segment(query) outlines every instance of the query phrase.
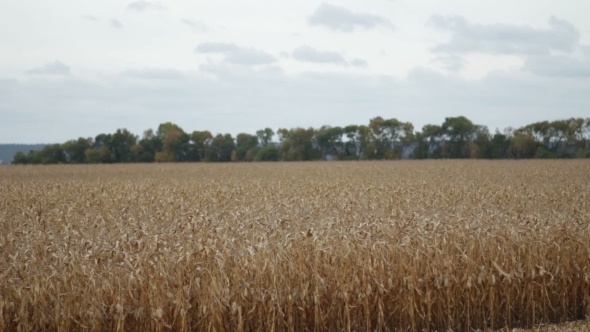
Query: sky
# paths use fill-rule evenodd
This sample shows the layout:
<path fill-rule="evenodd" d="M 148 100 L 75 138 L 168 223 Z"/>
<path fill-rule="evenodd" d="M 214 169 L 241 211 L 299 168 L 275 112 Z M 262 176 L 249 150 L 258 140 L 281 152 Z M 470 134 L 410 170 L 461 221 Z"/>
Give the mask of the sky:
<path fill-rule="evenodd" d="M 82 1 L 0 0 L 0 143 L 54 143 L 80 137 L 91 137 L 125 128 L 139 135 L 145 130 L 169 121 L 179 124 L 185 131 L 209 130 L 213 133 L 253 133 L 260 128 L 287 128 L 332 125 L 366 124 L 376 116 L 412 122 L 417 130 L 427 123 L 441 124 L 446 117 L 463 115 L 491 130 L 522 126 L 537 121 L 590 116 L 590 0 L 504 0 L 488 1 L 456 0 L 329 0 L 256 0 Z"/>

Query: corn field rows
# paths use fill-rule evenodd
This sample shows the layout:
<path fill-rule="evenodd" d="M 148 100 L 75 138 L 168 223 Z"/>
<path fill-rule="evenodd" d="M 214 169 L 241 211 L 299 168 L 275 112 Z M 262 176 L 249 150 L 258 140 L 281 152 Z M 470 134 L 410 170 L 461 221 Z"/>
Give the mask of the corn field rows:
<path fill-rule="evenodd" d="M 0 330 L 13 331 L 47 330 L 56 331 L 332 331 L 466 331 L 521 327 L 583 319 L 590 315 L 590 161 L 457 161 L 243 164 L 201 164 L 89 166 L 13 166 L 0 169 Z"/>

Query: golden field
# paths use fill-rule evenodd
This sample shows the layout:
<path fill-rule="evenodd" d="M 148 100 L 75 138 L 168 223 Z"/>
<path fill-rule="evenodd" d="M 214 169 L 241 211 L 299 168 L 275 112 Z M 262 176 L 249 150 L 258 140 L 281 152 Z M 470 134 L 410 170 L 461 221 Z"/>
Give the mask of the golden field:
<path fill-rule="evenodd" d="M 0 330 L 26 331 L 448 331 L 528 328 L 541 324 L 580 320 L 590 316 L 590 161 L 412 161 L 390 162 L 122 165 L 82 166 L 0 166 Z"/>

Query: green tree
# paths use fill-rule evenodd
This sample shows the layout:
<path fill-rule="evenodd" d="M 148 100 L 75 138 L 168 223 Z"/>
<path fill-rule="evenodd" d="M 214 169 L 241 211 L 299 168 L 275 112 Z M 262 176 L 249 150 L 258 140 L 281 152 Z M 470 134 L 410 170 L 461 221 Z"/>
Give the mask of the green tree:
<path fill-rule="evenodd" d="M 164 140 L 167 134 L 174 131 L 184 133 L 184 130 L 179 126 L 175 124 L 170 122 L 159 124 L 156 134 L 160 139 Z"/>
<path fill-rule="evenodd" d="M 123 163 L 132 161 L 131 147 L 137 144 L 137 136 L 133 134 L 126 129 L 118 129 L 111 137 L 110 145 L 108 146 L 114 155 L 114 160 L 111 162 L 118 162 Z"/>
<path fill-rule="evenodd" d="M 256 136 L 257 136 L 259 143 L 260 141 L 261 146 L 265 146 L 269 145 L 272 141 L 273 136 L 275 135 L 274 131 L 270 128 L 264 128 L 266 129 L 256 131 Z"/>
<path fill-rule="evenodd" d="M 434 158 L 436 159 L 441 158 L 441 153 L 443 137 L 443 131 L 441 126 L 435 125 L 427 125 L 422 128 L 423 136 L 427 141 L 427 151 L 426 158 Z"/>
<path fill-rule="evenodd" d="M 191 151 L 192 147 L 190 143 L 190 136 L 184 132 L 184 130 L 179 126 L 171 122 L 167 122 L 159 125 L 156 135 L 163 143 L 163 150 L 156 153 L 155 158 L 157 162 L 182 161 L 187 161 L 191 159 Z"/>
<path fill-rule="evenodd" d="M 585 119 L 580 119 L 579 129 L 576 132 L 576 139 L 578 143 L 578 156 L 581 157 L 590 158 L 590 118 Z"/>
<path fill-rule="evenodd" d="M 112 137 L 110 134 L 106 134 L 102 133 L 102 134 L 97 135 L 94 140 L 94 148 L 99 149 L 105 146 L 108 148 L 110 148 L 112 144 Z"/>
<path fill-rule="evenodd" d="M 191 153 L 191 160 L 196 161 L 207 161 L 213 153 L 211 147 L 213 137 L 210 131 L 194 131 L 191 135 L 192 148 Z"/>
<path fill-rule="evenodd" d="M 413 154 L 413 158 L 420 159 L 432 158 L 436 159 L 441 157 L 441 149 L 443 144 L 442 135 L 443 135 L 441 127 L 437 125 L 428 124 L 422 127 L 422 131 L 415 134 L 415 139 L 417 143 L 417 147 L 415 149 Z"/>
<path fill-rule="evenodd" d="M 28 164 L 29 162 L 28 158 L 27 157 L 24 152 L 20 151 L 19 151 L 14 155 L 13 159 L 12 164 Z"/>
<path fill-rule="evenodd" d="M 107 146 L 102 146 L 99 151 L 99 159 L 101 163 L 112 163 L 116 161 L 116 157 L 112 152 Z"/>
<path fill-rule="evenodd" d="M 41 150 L 30 150 L 28 154 L 27 155 L 27 159 L 30 164 L 40 164 L 42 163 L 42 159 Z"/>
<path fill-rule="evenodd" d="M 237 159 L 240 161 L 252 161 L 256 153 L 257 147 L 259 143 L 259 136 L 252 135 L 245 133 L 239 133 L 236 138 L 236 147 Z"/>
<path fill-rule="evenodd" d="M 233 137 L 229 134 L 221 135 L 223 134 L 219 134 L 212 140 L 211 145 L 212 152 L 208 161 L 221 162 L 227 162 L 231 161 L 232 152 L 235 150 L 235 143 Z"/>
<path fill-rule="evenodd" d="M 458 117 L 447 117 L 441 127 L 442 132 L 448 145 L 448 155 L 445 157 L 456 158 L 470 158 L 470 143 L 472 143 L 477 127 L 472 121 L 463 116 Z"/>
<path fill-rule="evenodd" d="M 312 127 L 307 129 L 301 128 L 290 129 L 290 130 L 280 128 L 278 132 L 280 137 L 281 145 L 279 152 L 280 159 L 286 161 L 301 161 L 318 160 L 321 156 L 321 151 L 314 140 L 315 140 L 315 131 Z"/>
<path fill-rule="evenodd" d="M 347 138 L 343 144 L 344 148 L 344 159 L 351 160 L 358 159 L 361 154 L 359 143 L 359 138 L 360 134 L 358 125 L 349 125 L 343 128 L 343 135 Z"/>
<path fill-rule="evenodd" d="M 385 119 L 381 117 L 377 117 L 370 120 L 369 126 L 374 136 L 375 153 L 370 157 L 378 159 L 398 159 L 402 156 L 404 145 L 408 145 L 408 141 L 410 141 L 413 134 L 413 125 L 410 123 L 404 123 L 394 118 L 392 119 Z"/>
<path fill-rule="evenodd" d="M 174 154 L 169 150 L 165 150 L 163 151 L 157 152 L 155 156 L 155 161 L 159 163 L 167 163 L 174 162 L 175 160 Z"/>
<path fill-rule="evenodd" d="M 508 156 L 507 152 L 510 145 L 510 141 L 507 136 L 508 135 L 503 134 L 497 129 L 490 142 L 490 147 L 489 154 L 485 157 L 492 159 L 498 159 L 507 158 Z"/>
<path fill-rule="evenodd" d="M 268 145 L 263 147 L 262 147 L 258 150 L 256 155 L 254 159 L 256 161 L 264 162 L 267 161 L 271 161 L 275 162 L 279 160 L 279 150 L 275 145 L 271 144 Z"/>
<path fill-rule="evenodd" d="M 93 164 L 101 162 L 101 158 L 100 151 L 95 149 L 89 148 L 87 148 L 85 152 L 85 158 L 87 163 Z"/>
<path fill-rule="evenodd" d="M 475 137 L 473 141 L 470 146 L 470 157 L 474 159 L 490 158 L 491 152 L 492 147 L 490 139 L 490 134 L 488 129 L 486 126 L 482 126 L 476 125 L 475 132 Z"/>
<path fill-rule="evenodd" d="M 316 142 L 320 149 L 321 153 L 321 158 L 324 159 L 329 155 L 336 157 L 341 158 L 345 156 L 344 145 L 342 140 L 344 132 L 344 130 L 340 127 L 323 126 L 318 130 L 316 131 L 315 138 Z"/>
<path fill-rule="evenodd" d="M 130 161 L 133 162 L 141 162 L 142 156 L 144 155 L 145 151 L 144 147 L 142 144 L 138 143 L 130 147 Z"/>
<path fill-rule="evenodd" d="M 401 148 L 401 156 L 405 155 L 408 150 L 413 146 L 416 141 L 416 138 L 413 124 L 410 122 L 403 123 L 402 131 L 403 129 L 403 134 L 400 139 L 401 145 L 400 150 Z"/>
<path fill-rule="evenodd" d="M 190 157 L 190 152 L 192 148 L 190 141 L 190 136 L 185 133 L 180 133 L 175 131 L 168 134 L 174 136 L 170 144 L 170 150 L 174 156 L 174 160 L 180 162 L 189 161 Z"/>
<path fill-rule="evenodd" d="M 86 156 L 85 151 L 93 145 L 93 142 L 91 138 L 83 138 L 81 137 L 77 140 L 71 140 L 64 143 L 62 147 L 66 155 L 67 162 L 72 163 L 86 163 Z"/>
<path fill-rule="evenodd" d="M 530 131 L 526 130 L 516 130 L 513 137 L 511 139 L 511 143 L 508 149 L 508 155 L 513 158 L 519 159 L 523 159 L 534 158 L 537 153 L 538 144 Z"/>
<path fill-rule="evenodd" d="M 61 164 L 67 162 L 65 152 L 60 144 L 49 145 L 44 147 L 40 152 L 41 158 L 41 164 Z"/>
<path fill-rule="evenodd" d="M 161 138 L 155 135 L 152 129 L 147 129 L 149 130 L 144 131 L 143 136 L 139 143 L 142 147 L 141 152 L 137 157 L 137 162 L 154 162 L 156 153 L 157 153 L 163 149 L 163 142 Z M 135 149 L 136 153 L 140 150 L 137 146 Z"/>

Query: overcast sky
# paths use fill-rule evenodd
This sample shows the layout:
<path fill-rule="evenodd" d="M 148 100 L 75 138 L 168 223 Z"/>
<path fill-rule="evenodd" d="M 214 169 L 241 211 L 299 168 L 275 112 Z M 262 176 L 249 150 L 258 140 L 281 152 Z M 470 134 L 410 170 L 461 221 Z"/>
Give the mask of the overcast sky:
<path fill-rule="evenodd" d="M 137 134 L 171 120 L 188 131 L 209 130 L 215 133 L 254 132 L 261 128 L 361 124 L 376 116 L 413 122 L 417 130 L 427 123 L 441 124 L 447 116 L 463 115 L 491 129 L 518 126 L 536 121 L 590 116 L 590 0 L 502 0 L 488 1 L 458 0 L 378 0 L 366 1 L 266 0 L 84 1 L 0 0 L 0 143 L 51 143 L 126 128 Z"/>

